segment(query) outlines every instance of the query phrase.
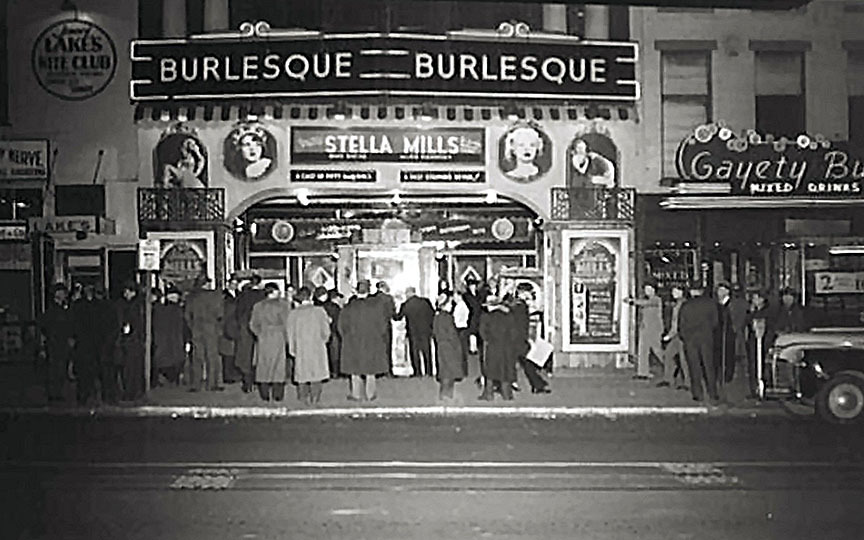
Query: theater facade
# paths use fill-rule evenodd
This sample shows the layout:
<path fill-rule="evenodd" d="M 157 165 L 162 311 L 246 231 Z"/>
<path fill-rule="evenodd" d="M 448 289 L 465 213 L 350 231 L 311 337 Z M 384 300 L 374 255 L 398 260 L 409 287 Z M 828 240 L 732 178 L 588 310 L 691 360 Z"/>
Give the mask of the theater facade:
<path fill-rule="evenodd" d="M 266 22 L 248 22 L 235 32 L 132 42 L 130 96 L 136 108 L 139 161 L 138 217 L 140 238 L 160 240 L 160 280 L 186 287 L 202 272 L 221 287 L 229 274 L 258 274 L 280 286 L 323 286 L 350 295 L 359 279 L 389 282 L 398 303 L 408 286 L 433 299 L 443 287 L 460 288 L 467 278 L 476 278 L 501 295 L 525 281 L 534 289 L 534 330 L 555 344 L 555 363 L 568 366 L 625 362 L 631 348 L 632 318 L 624 299 L 631 294 L 634 267 L 631 256 L 634 190 L 627 185 L 635 150 L 638 45 L 631 42 L 587 41 L 571 36 L 534 31 L 523 23 L 504 23 L 496 29 L 451 32 L 441 35 L 401 33 L 327 34 L 315 31 L 271 29 Z"/>

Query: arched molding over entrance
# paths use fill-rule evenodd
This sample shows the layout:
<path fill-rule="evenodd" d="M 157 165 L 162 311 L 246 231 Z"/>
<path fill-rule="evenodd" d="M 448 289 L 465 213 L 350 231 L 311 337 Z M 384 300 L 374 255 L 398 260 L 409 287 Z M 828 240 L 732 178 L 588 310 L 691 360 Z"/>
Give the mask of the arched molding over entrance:
<path fill-rule="evenodd" d="M 297 198 L 298 188 L 291 188 L 273 188 L 260 191 L 248 197 L 235 206 L 227 215 L 227 223 L 231 224 L 248 210 L 258 204 L 275 199 L 288 199 Z M 394 196 L 394 191 L 347 190 L 323 189 L 316 190 L 312 196 L 327 197 L 339 196 L 344 197 L 356 196 L 358 201 L 390 197 Z M 399 195 L 406 199 L 416 196 L 428 197 L 433 196 L 440 196 L 439 202 L 444 201 L 449 197 L 477 197 L 477 204 L 481 206 L 489 190 L 479 190 L 475 192 L 451 192 L 445 193 L 434 191 L 405 191 L 399 190 Z M 496 191 L 498 201 L 509 201 L 524 207 L 542 220 L 548 220 L 549 216 L 538 207 L 537 203 L 518 193 Z M 310 204 L 315 205 L 314 201 Z"/>

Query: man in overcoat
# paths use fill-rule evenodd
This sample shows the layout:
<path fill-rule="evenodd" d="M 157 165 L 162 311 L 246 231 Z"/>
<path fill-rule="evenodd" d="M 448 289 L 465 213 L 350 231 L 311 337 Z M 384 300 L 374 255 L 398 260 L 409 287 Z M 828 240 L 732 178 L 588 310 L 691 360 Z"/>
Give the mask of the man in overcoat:
<path fill-rule="evenodd" d="M 261 398 L 265 401 L 283 401 L 285 392 L 285 386 L 288 379 L 288 357 L 286 352 L 287 342 L 287 317 L 292 308 L 287 301 L 281 298 L 278 286 L 270 282 L 264 287 L 265 298 L 254 305 L 248 327 L 256 338 L 254 357 L 255 381 L 258 386 Z"/>
<path fill-rule="evenodd" d="M 188 327 L 184 319 L 184 311 L 180 304 L 180 291 L 170 285 L 165 292 L 165 303 L 154 303 L 152 315 L 153 342 L 151 382 L 154 387 L 158 385 L 160 375 L 170 382 L 177 384 L 186 359 L 185 346 L 189 337 Z"/>
<path fill-rule="evenodd" d="M 192 342 L 192 357 L 190 391 L 198 391 L 202 389 L 204 382 L 204 373 L 206 368 L 207 390 L 218 391 L 224 390 L 222 379 L 223 375 L 222 360 L 218 347 L 223 328 L 224 304 L 222 292 L 208 288 L 208 279 L 201 277 L 198 281 L 198 289 L 189 293 L 184 311 L 184 317 L 190 330 Z"/>
<path fill-rule="evenodd" d="M 295 296 L 297 306 L 288 313 L 286 321 L 289 350 L 294 360 L 294 381 L 298 386 L 300 400 L 307 404 L 316 404 L 320 401 L 323 383 L 329 378 L 329 368 L 327 352 L 327 343 L 330 336 L 330 320 L 324 308 L 313 303 L 310 290 L 304 286 L 297 290 Z"/>
<path fill-rule="evenodd" d="M 436 376 L 439 383 L 439 399 L 446 401 L 454 400 L 454 383 L 464 378 L 466 374 L 462 360 L 462 349 L 453 314 L 453 294 L 449 291 L 444 291 L 439 296 L 439 306 L 433 320 L 433 335 L 435 342 L 437 372 Z"/>
<path fill-rule="evenodd" d="M 390 368 L 387 351 L 386 332 L 382 327 L 383 321 L 380 314 L 379 300 L 369 296 L 370 284 L 368 280 L 360 280 L 356 288 L 356 294 L 343 309 L 340 315 L 338 326 L 343 342 L 341 359 L 342 363 L 342 372 L 350 376 L 351 391 L 348 399 L 356 401 L 376 399 L 376 376 L 388 372 Z"/>
<path fill-rule="evenodd" d="M 496 297 L 490 297 L 487 301 L 487 310 L 481 315 L 479 332 L 486 348 L 484 361 L 482 365 L 482 374 L 484 378 L 483 391 L 479 399 L 487 401 L 491 401 L 494 397 L 494 391 L 499 388 L 502 396 L 505 400 L 513 400 L 513 390 L 512 383 L 517 382 L 516 367 L 519 354 L 522 350 L 514 341 L 514 336 L 519 334 L 515 327 L 517 320 L 510 312 L 510 308 Z"/>
<path fill-rule="evenodd" d="M 386 354 L 388 365 L 388 375 L 393 376 L 392 350 L 393 338 L 392 322 L 396 314 L 396 309 L 394 297 L 390 293 L 389 285 L 384 281 L 380 281 L 376 283 L 376 291 L 372 298 L 377 301 L 378 312 L 378 316 L 380 320 L 380 327 L 383 332 L 383 338 L 386 348 Z"/>
<path fill-rule="evenodd" d="M 435 312 L 430 300 L 416 295 L 416 289 L 410 286 L 406 290 L 406 299 L 395 316 L 396 320 L 406 319 L 406 331 L 409 348 L 409 354 L 413 370 L 413 376 L 418 377 L 423 375 L 431 376 L 433 371 L 432 364 L 431 341 Z"/>
<path fill-rule="evenodd" d="M 255 382 L 254 375 L 253 361 L 255 337 L 251 332 L 249 326 L 254 305 L 266 298 L 267 294 L 262 290 L 262 277 L 256 274 L 252 276 L 250 282 L 239 295 L 235 307 L 235 323 L 230 326 L 236 329 L 235 365 L 242 374 L 242 390 L 247 393 L 252 391 Z"/>
<path fill-rule="evenodd" d="M 102 351 L 107 338 L 106 331 L 107 309 L 104 303 L 96 295 L 95 285 L 89 284 L 83 287 L 82 297 L 71 308 L 74 341 L 73 362 L 76 384 L 76 397 L 79 405 L 84 405 L 94 398 L 96 393 L 96 382 L 100 375 Z"/>
<path fill-rule="evenodd" d="M 704 397 L 703 386 L 703 379 L 710 398 L 716 404 L 719 400 L 714 359 L 714 334 L 719 323 L 718 312 L 715 302 L 710 298 L 703 295 L 703 290 L 695 287 L 691 292 L 691 297 L 680 308 L 678 320 L 678 333 L 684 344 L 685 357 L 690 369 L 691 393 L 695 401 L 703 401 Z"/>
<path fill-rule="evenodd" d="M 134 401 L 144 396 L 144 388 L 145 336 L 146 332 L 145 317 L 145 306 L 144 301 L 135 282 L 129 281 L 124 286 L 122 297 L 116 302 L 112 339 L 114 346 L 114 361 L 119 368 L 123 391 L 123 399 L 127 401 Z"/>
<path fill-rule="evenodd" d="M 68 292 L 63 284 L 58 284 L 53 287 L 52 301 L 38 321 L 39 329 L 45 339 L 45 345 L 44 349 L 47 364 L 46 393 L 49 401 L 59 401 L 63 399 L 63 393 L 73 346 L 73 323 L 72 314 L 68 306 Z"/>

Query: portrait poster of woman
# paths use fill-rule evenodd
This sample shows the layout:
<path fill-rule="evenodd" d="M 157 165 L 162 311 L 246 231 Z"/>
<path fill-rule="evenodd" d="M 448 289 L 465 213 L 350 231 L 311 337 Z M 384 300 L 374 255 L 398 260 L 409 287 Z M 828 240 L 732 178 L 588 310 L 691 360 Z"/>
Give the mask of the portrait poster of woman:
<path fill-rule="evenodd" d="M 236 178 L 245 181 L 256 181 L 264 178 L 276 168 L 277 160 L 277 146 L 275 137 L 260 123 L 241 122 L 234 127 L 225 140 L 223 148 L 224 164 L 226 170 Z"/>
<path fill-rule="evenodd" d="M 526 183 L 532 182 L 544 176 L 552 166 L 552 142 L 548 135 L 535 122 L 518 122 L 509 128 L 499 140 L 499 168 L 507 178 L 517 182 Z"/>
<path fill-rule="evenodd" d="M 154 185 L 158 187 L 179 188 L 199 188 L 208 186 L 208 154 L 205 146 L 197 136 L 194 130 L 181 123 L 174 126 L 162 133 L 154 151 Z"/>
<path fill-rule="evenodd" d="M 567 153 L 567 182 L 569 188 L 582 188 L 599 187 L 612 188 L 619 185 L 617 164 L 618 152 L 616 145 L 610 138 L 601 133 L 589 133 L 577 134 L 569 145 Z"/>

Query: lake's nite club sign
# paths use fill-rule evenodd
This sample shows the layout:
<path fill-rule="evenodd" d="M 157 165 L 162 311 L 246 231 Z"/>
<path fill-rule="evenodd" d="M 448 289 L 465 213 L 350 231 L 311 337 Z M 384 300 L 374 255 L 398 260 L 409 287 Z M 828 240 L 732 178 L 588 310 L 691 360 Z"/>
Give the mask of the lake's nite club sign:
<path fill-rule="evenodd" d="M 676 163 L 680 178 L 685 182 L 712 183 L 729 183 L 734 194 L 757 196 L 781 196 L 864 197 L 864 148 L 855 148 L 844 142 L 831 142 L 820 136 L 799 135 L 795 139 L 779 138 L 760 134 L 752 130 L 739 134 L 720 124 L 701 125 L 678 147 Z"/>
<path fill-rule="evenodd" d="M 241 97 L 281 97 L 347 95 L 441 95 L 471 97 L 581 98 L 628 102 L 639 99 L 639 86 L 636 78 L 637 44 L 625 42 L 554 42 L 520 39 L 482 39 L 436 35 L 395 34 L 321 35 L 298 37 L 273 34 L 262 40 L 242 39 L 137 40 L 131 43 L 133 74 L 130 91 L 133 100 L 198 99 Z"/>

